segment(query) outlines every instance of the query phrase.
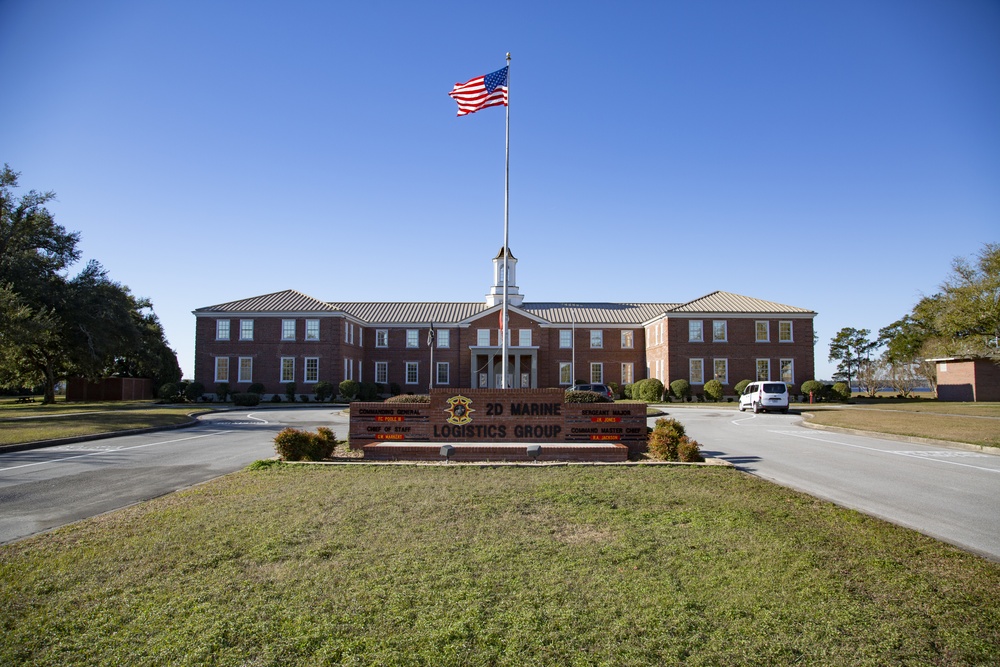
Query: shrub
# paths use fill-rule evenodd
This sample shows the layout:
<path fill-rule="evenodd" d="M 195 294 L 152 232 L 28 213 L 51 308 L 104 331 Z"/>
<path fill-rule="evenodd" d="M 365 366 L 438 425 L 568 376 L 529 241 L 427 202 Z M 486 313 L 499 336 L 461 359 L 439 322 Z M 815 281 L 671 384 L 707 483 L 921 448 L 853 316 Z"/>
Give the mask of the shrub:
<path fill-rule="evenodd" d="M 225 402 L 230 394 L 230 386 L 228 382 L 221 382 L 216 385 L 216 390 L 217 400 L 221 402 Z"/>
<path fill-rule="evenodd" d="M 316 397 L 316 401 L 320 402 L 324 402 L 332 398 L 335 393 L 335 389 L 332 383 L 327 381 L 319 381 L 314 386 L 314 392 Z"/>
<path fill-rule="evenodd" d="M 356 398 L 360 389 L 360 384 L 354 380 L 349 379 L 342 381 L 339 385 L 339 389 L 340 395 L 344 397 L 349 402 Z"/>
<path fill-rule="evenodd" d="M 197 401 L 204 395 L 204 385 L 199 382 L 192 382 L 185 388 L 184 393 L 186 398 L 191 401 Z"/>
<path fill-rule="evenodd" d="M 700 446 L 698 442 L 683 435 L 679 440 L 677 446 L 677 452 L 679 460 L 683 462 L 703 462 L 704 458 L 700 452 Z"/>
<path fill-rule="evenodd" d="M 752 381 L 745 379 L 738 382 L 734 387 L 734 395 L 740 395 L 744 392 L 746 388 Z"/>
<path fill-rule="evenodd" d="M 264 385 L 261 383 L 253 383 L 248 386 L 247 393 L 252 393 L 260 395 L 264 393 L 265 389 Z"/>
<path fill-rule="evenodd" d="M 417 395 L 411 394 L 405 395 L 395 395 L 385 400 L 386 403 L 430 403 L 430 396 L 426 394 L 421 394 Z"/>
<path fill-rule="evenodd" d="M 276 435 L 274 440 L 276 453 L 285 460 L 292 461 L 306 460 L 317 461 L 327 458 L 331 455 L 336 445 L 336 441 L 332 431 L 325 427 L 321 427 L 314 433 L 307 431 L 301 431 L 290 427 L 284 429 Z"/>
<path fill-rule="evenodd" d="M 822 400 L 825 390 L 824 386 L 821 382 L 814 380 L 809 380 L 802 383 L 801 390 L 808 400 L 809 395 L 812 394 L 814 400 Z"/>
<path fill-rule="evenodd" d="M 613 401 L 601 393 L 590 391 L 578 391 L 574 390 L 565 392 L 564 402 L 569 403 L 609 403 Z"/>
<path fill-rule="evenodd" d="M 394 383 L 390 383 L 390 394 L 393 396 L 397 396 L 401 394 L 401 388 L 398 383 L 392 382 Z"/>
<path fill-rule="evenodd" d="M 177 384 L 168 382 L 164 384 L 159 388 L 158 393 L 159 398 L 166 401 L 174 401 L 180 398 L 180 392 Z"/>
<path fill-rule="evenodd" d="M 713 401 L 718 402 L 722 400 L 724 393 L 724 389 L 722 383 L 716 379 L 712 379 L 704 385 L 704 395 Z"/>
<path fill-rule="evenodd" d="M 673 395 L 674 396 L 679 399 L 690 399 L 690 383 L 684 379 L 678 379 L 670 383 L 670 390 Z"/>
<path fill-rule="evenodd" d="M 285 396 L 289 402 L 295 402 L 296 398 L 296 392 L 297 388 L 296 383 L 290 382 L 285 385 Z"/>
<path fill-rule="evenodd" d="M 622 388 L 622 392 L 623 398 L 628 399 L 632 399 L 632 390 L 633 384 L 625 384 Z"/>
<path fill-rule="evenodd" d="M 309 395 L 303 394 L 299 396 L 299 400 L 302 402 L 309 402 L 310 398 Z"/>
<path fill-rule="evenodd" d="M 846 402 L 851 398 L 851 391 L 848 384 L 844 382 L 836 382 L 831 389 L 831 395 L 834 399 Z"/>
<path fill-rule="evenodd" d="M 608 382 L 607 385 L 610 389 L 612 393 L 613 398 L 617 398 L 620 394 L 620 387 L 617 383 L 613 382 Z"/>
<path fill-rule="evenodd" d="M 658 402 L 662 400 L 664 388 L 662 382 L 655 378 L 650 378 L 641 380 L 632 385 L 632 396 L 634 400 L 640 400 L 646 402 Z"/>
<path fill-rule="evenodd" d="M 271 397 L 270 401 L 273 403 L 280 403 L 282 400 L 279 394 L 273 394 Z"/>
<path fill-rule="evenodd" d="M 359 399 L 363 401 L 374 401 L 378 399 L 379 390 L 377 385 L 372 382 L 361 382 L 358 394 Z"/>
<path fill-rule="evenodd" d="M 251 407 L 258 405 L 260 401 L 260 394 L 247 392 L 237 393 L 232 395 L 232 400 L 235 406 Z"/>
<path fill-rule="evenodd" d="M 656 420 L 655 425 L 648 439 L 647 446 L 649 454 L 654 458 L 664 460 L 675 461 L 679 460 L 678 446 L 685 433 L 683 425 L 675 419 L 661 418 Z"/>

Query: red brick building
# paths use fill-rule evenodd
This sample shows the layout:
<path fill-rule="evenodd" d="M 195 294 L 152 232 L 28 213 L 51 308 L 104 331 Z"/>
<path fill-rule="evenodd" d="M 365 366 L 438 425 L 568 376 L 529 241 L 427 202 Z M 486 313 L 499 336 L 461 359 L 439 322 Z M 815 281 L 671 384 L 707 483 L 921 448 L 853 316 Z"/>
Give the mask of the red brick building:
<path fill-rule="evenodd" d="M 310 394 L 316 382 L 327 381 L 337 385 L 345 379 L 399 386 L 403 392 L 425 393 L 429 387 L 494 388 L 501 385 L 501 329 L 503 252 L 494 257 L 493 284 L 484 300 L 472 302 L 327 302 L 290 290 L 196 309 L 195 378 L 212 394 L 220 383 L 227 382 L 232 392 L 245 391 L 251 383 L 264 384 L 266 394 L 284 394 L 286 383 L 295 382 L 297 393 Z M 508 386 L 531 388 L 566 387 L 576 381 L 627 384 L 655 376 L 667 385 L 678 378 L 688 379 L 695 394 L 709 379 L 718 378 L 729 393 L 741 379 L 781 380 L 795 387 L 814 376 L 813 311 L 724 292 L 715 292 L 687 303 L 527 303 L 516 284 L 516 258 L 508 253 Z M 433 328 L 433 346 L 427 345 Z"/>
<path fill-rule="evenodd" d="M 1000 364 L 989 358 L 973 358 L 952 357 L 931 360 L 936 362 L 937 378 L 937 395 L 940 401 L 980 402 L 985 401 L 1000 401 Z"/>

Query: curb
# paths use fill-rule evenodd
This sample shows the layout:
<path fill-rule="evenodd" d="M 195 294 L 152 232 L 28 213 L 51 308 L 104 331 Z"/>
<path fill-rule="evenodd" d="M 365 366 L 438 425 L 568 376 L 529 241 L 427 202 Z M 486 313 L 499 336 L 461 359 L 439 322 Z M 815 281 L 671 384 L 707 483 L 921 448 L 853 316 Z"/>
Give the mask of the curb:
<path fill-rule="evenodd" d="M 199 423 L 196 418 L 191 418 L 190 422 L 166 426 L 124 430 L 63 438 L 5 445 L 0 445 L 0 454 L 4 453 L 30 450 L 89 441 L 105 439 L 115 437 L 174 430 L 191 427 Z"/>
<path fill-rule="evenodd" d="M 817 430 L 864 436 L 901 442 L 948 447 L 994 455 L 1000 455 L 1000 449 L 992 447 L 959 442 L 911 436 L 907 436 L 825 425 L 812 423 L 803 419 L 800 423 L 801 427 Z M 811 417 L 811 413 L 802 413 L 802 417 Z"/>

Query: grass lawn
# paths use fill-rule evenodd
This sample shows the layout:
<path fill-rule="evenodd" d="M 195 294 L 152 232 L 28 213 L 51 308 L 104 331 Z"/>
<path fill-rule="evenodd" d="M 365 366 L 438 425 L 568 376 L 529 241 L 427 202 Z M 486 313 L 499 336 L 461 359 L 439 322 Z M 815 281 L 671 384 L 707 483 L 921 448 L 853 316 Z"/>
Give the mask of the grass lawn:
<path fill-rule="evenodd" d="M 617 467 L 301 466 L 285 465 L 238 474 L 0 548 L 0 665 L 660 665 L 665 664 L 714 665 L 996 665 L 1000 651 L 1000 566 L 912 532 L 759 480 L 732 469 L 676 467 Z"/>
<path fill-rule="evenodd" d="M 843 408 L 826 407 L 821 404 L 801 408 L 814 416 L 807 420 L 818 424 L 900 435 L 930 438 L 996 447 L 1000 447 L 1000 417 L 1000 403 L 968 404 L 940 402 L 921 402 L 915 403 L 854 405 Z"/>

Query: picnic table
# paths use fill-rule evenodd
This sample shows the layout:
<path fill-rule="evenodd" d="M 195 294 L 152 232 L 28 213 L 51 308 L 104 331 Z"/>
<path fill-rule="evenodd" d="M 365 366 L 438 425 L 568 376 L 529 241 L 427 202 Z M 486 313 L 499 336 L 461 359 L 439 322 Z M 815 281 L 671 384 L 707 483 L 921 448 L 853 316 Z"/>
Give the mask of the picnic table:
<path fill-rule="evenodd" d="M 34 401 L 34 397 L 30 396 L 20 396 L 16 398 L 16 403 L 33 403 Z"/>

